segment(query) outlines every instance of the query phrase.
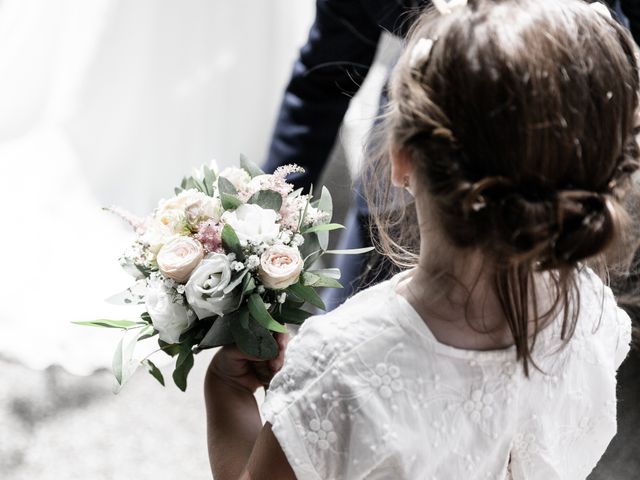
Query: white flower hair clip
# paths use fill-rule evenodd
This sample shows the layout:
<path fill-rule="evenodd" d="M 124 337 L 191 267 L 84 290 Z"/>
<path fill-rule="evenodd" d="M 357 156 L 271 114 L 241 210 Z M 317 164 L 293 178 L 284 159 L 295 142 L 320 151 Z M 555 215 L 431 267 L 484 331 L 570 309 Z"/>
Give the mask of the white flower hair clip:
<path fill-rule="evenodd" d="M 459 9 L 464 8 L 467 4 L 467 0 L 432 0 L 432 3 L 439 12 L 444 15 L 450 14 Z"/>
<path fill-rule="evenodd" d="M 592 9 L 605 17 L 609 19 L 613 19 L 610 11 L 608 7 L 602 3 L 598 1 L 594 2 L 589 4 L 589 5 Z"/>
<path fill-rule="evenodd" d="M 417 68 L 425 62 L 429 57 L 434 44 L 434 40 L 427 38 L 420 38 L 413 47 L 411 51 L 410 58 L 410 65 L 413 69 Z"/>

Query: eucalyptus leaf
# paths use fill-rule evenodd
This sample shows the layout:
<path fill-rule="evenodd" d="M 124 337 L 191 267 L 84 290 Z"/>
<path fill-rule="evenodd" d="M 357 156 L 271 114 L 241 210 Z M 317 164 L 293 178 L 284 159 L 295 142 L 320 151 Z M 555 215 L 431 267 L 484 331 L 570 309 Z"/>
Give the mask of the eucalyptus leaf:
<path fill-rule="evenodd" d="M 225 193 L 236 197 L 238 193 L 233 183 L 226 178 L 221 175 L 218 179 L 218 189 L 221 194 Z"/>
<path fill-rule="evenodd" d="M 236 196 L 224 193 L 221 193 L 220 196 L 221 204 L 224 210 L 233 210 L 237 208 L 242 205 L 242 201 Z M 224 177 L 219 177 L 222 178 Z"/>
<path fill-rule="evenodd" d="M 264 172 L 258 165 L 251 161 L 245 156 L 241 154 L 240 159 L 240 164 L 241 168 L 245 170 L 252 178 L 264 174 Z"/>
<path fill-rule="evenodd" d="M 302 275 L 302 281 L 304 286 L 317 287 L 343 288 L 341 284 L 335 279 L 321 274 L 317 272 L 304 272 Z"/>
<path fill-rule="evenodd" d="M 282 196 L 277 192 L 270 190 L 260 190 L 252 195 L 246 203 L 257 205 L 264 209 L 270 209 L 279 212 L 281 208 L 282 204 Z"/>
<path fill-rule="evenodd" d="M 253 276 L 249 275 L 244 278 L 242 289 L 242 295 L 249 295 L 255 290 L 256 286 Z"/>
<path fill-rule="evenodd" d="M 209 196 L 213 196 L 215 190 L 216 174 L 212 169 L 206 165 L 203 166 L 204 177 L 204 181 L 205 187 Z"/>
<path fill-rule="evenodd" d="M 244 353 L 262 360 L 267 360 L 277 357 L 279 351 L 277 343 L 270 331 L 260 325 L 253 318 L 249 318 L 245 326 L 241 321 L 231 323 L 231 330 L 237 347 Z"/>
<path fill-rule="evenodd" d="M 249 296 L 248 299 L 247 304 L 251 317 L 267 329 L 275 332 L 286 333 L 288 329 L 274 319 L 268 311 L 261 296 L 254 293 Z"/>
<path fill-rule="evenodd" d="M 147 369 L 150 374 L 163 386 L 165 385 L 164 377 L 162 373 L 154 363 L 150 359 L 145 359 L 142 363 Z"/>
<path fill-rule="evenodd" d="M 313 288 L 314 287 L 305 286 L 299 282 L 288 287 L 287 292 L 292 294 L 296 297 L 317 307 L 323 310 L 327 310 L 321 298 Z"/>

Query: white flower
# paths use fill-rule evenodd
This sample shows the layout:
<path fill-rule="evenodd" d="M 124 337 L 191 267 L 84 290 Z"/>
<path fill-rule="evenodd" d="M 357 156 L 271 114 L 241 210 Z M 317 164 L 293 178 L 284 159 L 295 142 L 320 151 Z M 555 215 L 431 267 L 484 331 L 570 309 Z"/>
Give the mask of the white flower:
<path fill-rule="evenodd" d="M 213 253 L 204 258 L 192 273 L 190 278 L 185 287 L 185 293 L 187 300 L 199 319 L 210 317 L 216 315 L 223 315 L 232 311 L 237 307 L 238 297 L 234 292 L 224 293 L 224 289 L 229 285 L 231 278 L 231 269 L 229 260 L 225 254 Z"/>
<path fill-rule="evenodd" d="M 260 265 L 260 260 L 258 256 L 256 255 L 250 255 L 247 259 L 246 258 L 245 265 L 247 269 L 252 270 L 256 268 Z"/>
<path fill-rule="evenodd" d="M 140 241 L 148 246 L 150 251 L 154 254 L 157 254 L 161 247 L 176 237 L 185 233 L 186 227 L 186 219 L 183 211 L 175 210 L 168 210 L 157 213 L 146 221 L 144 234 L 140 237 Z"/>
<path fill-rule="evenodd" d="M 299 246 L 303 245 L 304 241 L 304 237 L 300 234 L 295 234 L 292 240 L 292 246 Z"/>
<path fill-rule="evenodd" d="M 303 261 L 297 248 L 281 245 L 274 245 L 266 250 L 261 257 L 261 263 L 259 272 L 260 278 L 265 287 L 276 290 L 284 289 L 297 282 L 303 267 Z"/>
<path fill-rule="evenodd" d="M 182 304 L 176 302 L 177 298 L 170 290 L 166 288 L 163 281 L 157 277 L 153 277 L 148 280 L 147 292 L 145 296 L 146 309 L 150 316 L 153 326 L 159 333 L 160 340 L 171 344 L 178 343 L 180 335 L 190 327 L 194 321 L 188 317 L 187 310 Z"/>
<path fill-rule="evenodd" d="M 251 204 L 243 204 L 233 211 L 228 211 L 223 214 L 222 221 L 230 225 L 234 230 L 241 242 L 253 242 L 257 243 L 273 241 L 278 236 L 279 230 L 279 226 L 277 223 L 277 213 L 270 209 L 264 209 L 257 205 Z"/>
<path fill-rule="evenodd" d="M 235 261 L 231 263 L 231 269 L 236 271 L 240 271 L 244 269 L 244 267 L 245 267 L 243 263 L 238 261 Z"/>
<path fill-rule="evenodd" d="M 181 236 L 172 240 L 161 248 L 157 256 L 157 262 L 159 270 L 167 277 L 174 280 L 179 283 L 185 283 L 188 279 L 191 273 L 204 257 L 204 249 L 200 243 L 192 237 L 185 236 Z"/>
<path fill-rule="evenodd" d="M 277 299 L 278 303 L 282 304 L 285 303 L 287 296 L 286 292 L 282 292 L 281 294 L 277 296 Z"/>
<path fill-rule="evenodd" d="M 257 293 L 261 294 L 265 293 L 265 287 L 263 285 L 259 285 L 256 290 L 257 292 Z"/>
<path fill-rule="evenodd" d="M 289 230 L 283 230 L 280 234 L 278 238 L 279 241 L 283 244 L 288 244 L 291 242 L 292 236 L 292 232 Z"/>
<path fill-rule="evenodd" d="M 238 191 L 243 190 L 251 180 L 250 176 L 244 169 L 236 167 L 228 167 L 220 172 L 219 176 L 223 177 L 230 181 Z"/>

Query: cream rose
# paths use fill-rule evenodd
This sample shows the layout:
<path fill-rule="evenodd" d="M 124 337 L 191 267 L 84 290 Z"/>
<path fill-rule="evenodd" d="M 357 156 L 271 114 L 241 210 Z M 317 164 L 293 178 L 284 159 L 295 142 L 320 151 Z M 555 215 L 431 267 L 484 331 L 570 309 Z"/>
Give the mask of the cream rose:
<path fill-rule="evenodd" d="M 160 340 L 171 344 L 178 343 L 180 335 L 188 329 L 196 318 L 189 317 L 188 311 L 184 305 L 175 301 L 182 297 L 173 294 L 169 289 L 164 286 L 164 282 L 156 277 L 149 280 L 145 297 L 146 309 L 151 318 L 152 323 L 154 327 L 159 333 Z"/>
<path fill-rule="evenodd" d="M 200 242 L 191 237 L 185 236 L 180 236 L 172 240 L 161 248 L 157 255 L 157 264 L 159 269 L 163 274 L 179 283 L 185 283 L 189 278 L 192 272 L 204 257 L 204 249 Z"/>
<path fill-rule="evenodd" d="M 230 225 L 234 230 L 240 241 L 250 241 L 258 243 L 273 241 L 278 236 L 280 228 L 277 222 L 277 213 L 270 209 L 264 209 L 257 205 L 253 204 L 243 204 L 233 211 L 228 211 L 223 214 L 222 221 Z"/>
<path fill-rule="evenodd" d="M 219 199 L 211 197 L 196 189 L 189 189 L 181 192 L 176 196 L 160 202 L 156 216 L 162 216 L 174 211 L 181 212 L 188 223 L 194 225 L 202 221 L 213 219 L 217 222 L 220 218 L 221 212 L 222 211 Z"/>
<path fill-rule="evenodd" d="M 259 275 L 265 287 L 276 290 L 284 289 L 298 281 L 301 272 L 303 268 L 303 261 L 297 248 L 283 245 L 275 245 L 267 249 L 261 256 Z"/>
<path fill-rule="evenodd" d="M 200 320 L 201 319 L 217 315 L 223 315 L 232 311 L 238 306 L 238 295 L 234 292 L 224 293 L 224 289 L 228 286 L 231 280 L 231 269 L 229 260 L 225 254 L 214 253 L 206 256 L 195 269 L 185 287 L 185 294 L 188 302 Z"/>

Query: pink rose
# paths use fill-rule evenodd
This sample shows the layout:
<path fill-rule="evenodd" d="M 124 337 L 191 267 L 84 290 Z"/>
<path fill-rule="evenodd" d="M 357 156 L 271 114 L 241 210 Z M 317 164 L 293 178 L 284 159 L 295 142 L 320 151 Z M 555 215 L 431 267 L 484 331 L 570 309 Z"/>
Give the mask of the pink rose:
<path fill-rule="evenodd" d="M 259 275 L 262 282 L 266 288 L 277 290 L 284 289 L 298 281 L 301 272 L 303 268 L 303 261 L 297 248 L 283 245 L 275 245 L 268 248 L 261 256 Z"/>
<path fill-rule="evenodd" d="M 204 254 L 204 249 L 200 242 L 188 236 L 180 236 L 170 241 L 163 246 L 158 253 L 157 258 L 158 268 L 163 274 L 179 283 L 185 283 L 189 278 L 192 272 L 198 264 L 202 261 Z"/>

